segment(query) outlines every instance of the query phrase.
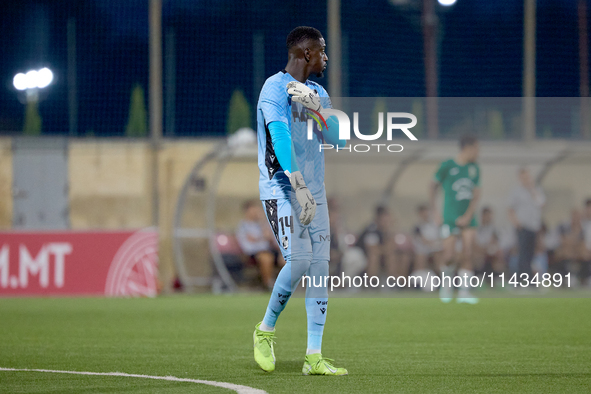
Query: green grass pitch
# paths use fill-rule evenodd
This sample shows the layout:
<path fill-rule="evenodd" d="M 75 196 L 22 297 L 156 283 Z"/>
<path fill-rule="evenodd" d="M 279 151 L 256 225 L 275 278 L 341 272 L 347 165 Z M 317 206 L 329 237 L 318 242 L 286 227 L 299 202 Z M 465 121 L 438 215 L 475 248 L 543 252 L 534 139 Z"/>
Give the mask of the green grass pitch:
<path fill-rule="evenodd" d="M 442 304 L 437 299 L 397 298 L 331 298 L 322 352 L 347 369 L 351 375 L 343 377 L 307 377 L 301 375 L 306 343 L 306 318 L 303 298 L 292 298 L 277 324 L 276 371 L 268 375 L 257 368 L 252 357 L 252 332 L 265 310 L 268 295 L 239 295 L 225 296 L 196 295 L 163 297 L 152 299 L 0 299 L 0 367 L 102 372 L 120 372 L 207 380 L 245 385 L 272 393 L 368 393 L 372 392 L 437 393 L 549 393 L 554 392 L 591 393 L 591 298 L 484 299 L 477 305 Z M 127 377 L 67 375 L 33 372 L 0 372 L 0 393 L 229 393 L 227 389 L 191 383 L 160 381 Z"/>

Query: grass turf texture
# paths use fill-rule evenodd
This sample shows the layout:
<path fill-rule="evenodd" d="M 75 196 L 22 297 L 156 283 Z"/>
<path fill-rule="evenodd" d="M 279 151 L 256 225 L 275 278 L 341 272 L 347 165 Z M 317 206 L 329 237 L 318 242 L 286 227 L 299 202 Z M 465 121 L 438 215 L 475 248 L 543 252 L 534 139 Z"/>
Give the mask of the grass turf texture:
<path fill-rule="evenodd" d="M 0 367 L 107 372 L 121 372 L 230 382 L 265 390 L 270 393 L 319 392 L 472 392 L 526 393 L 555 392 L 591 392 L 591 299 L 482 299 L 479 305 L 443 304 L 434 299 L 332 298 L 322 352 L 351 374 L 345 377 L 308 377 L 300 375 L 306 347 L 306 319 L 303 298 L 293 298 L 277 323 L 276 372 L 267 375 L 255 365 L 252 354 L 252 334 L 255 324 L 262 318 L 268 295 L 207 296 L 175 296 L 152 299 L 0 299 Z M 82 376 L 29 372 L 0 372 L 0 393 L 90 393 L 111 392 L 134 393 L 231 392 L 225 389 L 203 385 L 121 377 Z"/>

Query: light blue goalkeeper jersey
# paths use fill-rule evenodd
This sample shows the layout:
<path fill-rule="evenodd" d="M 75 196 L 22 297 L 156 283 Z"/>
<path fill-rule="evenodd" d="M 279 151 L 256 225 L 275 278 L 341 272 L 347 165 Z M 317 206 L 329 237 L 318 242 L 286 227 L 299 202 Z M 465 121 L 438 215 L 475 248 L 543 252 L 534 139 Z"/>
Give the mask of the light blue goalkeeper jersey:
<path fill-rule="evenodd" d="M 309 189 L 317 203 L 326 203 L 326 196 L 324 184 L 324 154 L 319 150 L 319 145 L 323 143 L 322 136 L 316 123 L 314 121 L 314 132 L 312 140 L 307 140 L 307 120 L 309 116 L 301 104 L 292 102 L 286 87 L 288 83 L 296 80 L 284 70 L 267 79 L 261 91 L 257 107 L 258 164 L 260 173 L 259 182 L 260 200 L 268 200 L 282 198 L 290 198 L 291 184 L 280 165 L 275 153 L 272 143 L 271 135 L 268 128 L 269 123 L 276 121 L 283 122 L 288 125 L 294 147 L 297 164 Z M 306 85 L 312 89 L 316 89 L 320 97 L 324 97 L 321 101 L 324 108 L 331 108 L 330 99 L 325 89 L 317 83 L 307 80 Z"/>

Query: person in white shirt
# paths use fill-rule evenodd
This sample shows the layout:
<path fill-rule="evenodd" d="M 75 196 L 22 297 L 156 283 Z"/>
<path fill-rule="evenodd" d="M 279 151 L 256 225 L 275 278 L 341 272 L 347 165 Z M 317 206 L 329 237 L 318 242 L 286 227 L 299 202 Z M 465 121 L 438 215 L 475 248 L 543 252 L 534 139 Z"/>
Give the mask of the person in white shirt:
<path fill-rule="evenodd" d="M 520 185 L 515 188 L 512 192 L 509 199 L 509 218 L 511 222 L 516 229 L 518 242 L 518 257 L 517 274 L 528 274 L 530 278 L 532 274 L 531 266 L 535 251 L 537 233 L 541 229 L 542 221 L 542 209 L 545 204 L 546 198 L 541 188 L 535 184 L 528 169 L 525 166 L 519 169 L 519 177 Z"/>

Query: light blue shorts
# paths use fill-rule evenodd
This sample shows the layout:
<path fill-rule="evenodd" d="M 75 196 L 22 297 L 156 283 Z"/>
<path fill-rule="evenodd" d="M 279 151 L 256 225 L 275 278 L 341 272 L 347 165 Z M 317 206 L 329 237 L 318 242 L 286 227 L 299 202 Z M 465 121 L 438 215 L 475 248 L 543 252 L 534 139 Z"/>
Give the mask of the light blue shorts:
<path fill-rule="evenodd" d="M 314 217 L 311 223 L 305 226 L 300 223 L 299 218 L 301 208 L 295 199 L 280 198 L 282 199 L 264 200 L 262 202 L 265 213 L 279 246 L 283 256 L 286 261 L 291 261 L 291 259 L 324 260 L 328 261 L 330 258 L 330 229 L 328 208 L 326 203 L 317 205 L 316 212 Z"/>

